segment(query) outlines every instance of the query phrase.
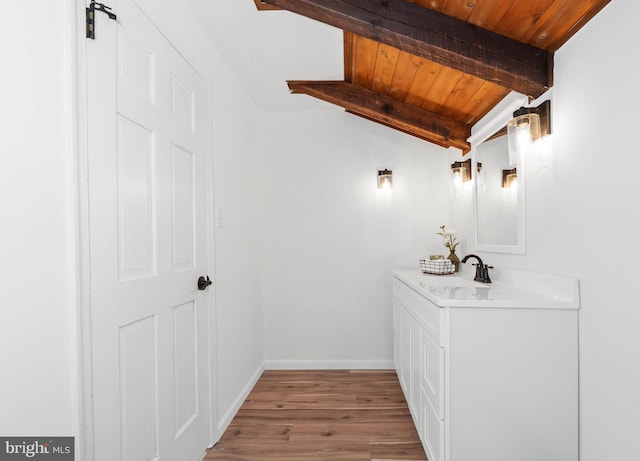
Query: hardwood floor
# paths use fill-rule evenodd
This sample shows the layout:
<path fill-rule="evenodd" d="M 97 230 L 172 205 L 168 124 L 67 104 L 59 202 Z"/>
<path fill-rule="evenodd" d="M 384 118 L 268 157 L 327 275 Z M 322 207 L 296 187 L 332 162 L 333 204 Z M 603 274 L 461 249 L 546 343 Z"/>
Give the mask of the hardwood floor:
<path fill-rule="evenodd" d="M 416 461 L 426 459 L 395 372 L 390 371 L 265 371 L 219 442 L 205 456 L 204 461 L 222 460 L 271 461 L 337 460 Z"/>

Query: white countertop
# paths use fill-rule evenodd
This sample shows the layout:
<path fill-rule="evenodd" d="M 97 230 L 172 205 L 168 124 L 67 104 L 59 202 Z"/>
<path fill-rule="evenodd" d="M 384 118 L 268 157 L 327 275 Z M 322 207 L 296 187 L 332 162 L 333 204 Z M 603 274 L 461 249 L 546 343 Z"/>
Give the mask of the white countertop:
<path fill-rule="evenodd" d="M 434 275 L 424 274 L 418 270 L 395 270 L 393 275 L 423 296 L 438 306 L 445 307 L 525 308 L 568 309 L 579 309 L 579 300 L 578 281 L 574 279 L 546 274 L 541 274 L 513 269 L 503 269 L 498 273 L 511 283 L 494 279 L 492 274 L 493 283 L 488 284 L 474 281 L 472 273 L 445 275 Z"/>

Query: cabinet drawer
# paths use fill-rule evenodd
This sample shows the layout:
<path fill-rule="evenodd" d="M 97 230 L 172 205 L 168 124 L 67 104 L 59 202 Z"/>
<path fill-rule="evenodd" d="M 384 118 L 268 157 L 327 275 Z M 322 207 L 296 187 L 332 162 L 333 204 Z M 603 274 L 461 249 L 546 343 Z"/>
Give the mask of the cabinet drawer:
<path fill-rule="evenodd" d="M 438 345 L 442 345 L 441 335 L 443 318 L 442 310 L 437 306 L 425 298 L 401 281 L 394 277 L 393 282 L 393 294 L 407 310 L 418 322 L 425 331 L 432 336 Z"/>
<path fill-rule="evenodd" d="M 420 385 L 426 397 L 440 419 L 444 419 L 444 369 L 445 351 L 431 338 L 432 337 L 421 330 L 420 341 L 420 362 L 421 366 L 420 379 Z"/>

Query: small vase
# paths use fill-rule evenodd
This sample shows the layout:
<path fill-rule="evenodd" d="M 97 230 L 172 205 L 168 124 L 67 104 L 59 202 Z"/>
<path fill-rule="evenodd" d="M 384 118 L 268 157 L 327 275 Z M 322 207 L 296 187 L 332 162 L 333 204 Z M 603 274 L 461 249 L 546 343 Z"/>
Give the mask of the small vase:
<path fill-rule="evenodd" d="M 459 271 L 460 261 L 454 251 L 451 251 L 447 258 L 448 259 L 453 262 L 454 268 L 454 272 L 458 273 L 457 272 Z"/>

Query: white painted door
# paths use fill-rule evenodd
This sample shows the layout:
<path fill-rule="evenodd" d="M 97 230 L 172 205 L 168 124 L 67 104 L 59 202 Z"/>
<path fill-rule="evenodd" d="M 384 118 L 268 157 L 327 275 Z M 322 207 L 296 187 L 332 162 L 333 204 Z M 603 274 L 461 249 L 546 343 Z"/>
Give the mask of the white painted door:
<path fill-rule="evenodd" d="M 138 7 L 133 0 L 113 0 L 109 6 L 119 15 L 116 23 L 100 12 L 96 12 L 96 40 L 87 40 L 88 144 L 92 363 L 95 461 L 199 461 L 208 443 L 209 425 L 208 320 L 208 292 L 197 290 L 197 277 L 207 274 L 206 206 L 206 136 L 203 81 Z"/>

